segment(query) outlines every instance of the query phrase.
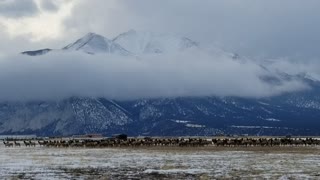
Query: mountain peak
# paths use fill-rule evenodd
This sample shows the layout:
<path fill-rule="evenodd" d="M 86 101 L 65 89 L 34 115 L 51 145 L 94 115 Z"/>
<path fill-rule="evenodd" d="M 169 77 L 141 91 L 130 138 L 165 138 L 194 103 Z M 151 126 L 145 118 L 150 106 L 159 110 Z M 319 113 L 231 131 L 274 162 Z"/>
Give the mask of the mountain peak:
<path fill-rule="evenodd" d="M 103 36 L 92 32 L 90 32 L 81 38 L 63 48 L 63 50 L 83 51 L 84 52 L 89 54 L 104 53 L 113 53 L 123 55 L 129 55 L 130 53 L 119 45 Z"/>
<path fill-rule="evenodd" d="M 84 36 L 102 36 L 103 38 L 103 36 L 93 32 L 89 32 Z"/>
<path fill-rule="evenodd" d="M 107 39 L 107 38 L 99 34 L 92 32 L 87 33 L 85 36 L 84 36 L 81 38 L 80 39 L 88 40 L 89 41 L 93 39 L 93 38 L 100 39 Z"/>

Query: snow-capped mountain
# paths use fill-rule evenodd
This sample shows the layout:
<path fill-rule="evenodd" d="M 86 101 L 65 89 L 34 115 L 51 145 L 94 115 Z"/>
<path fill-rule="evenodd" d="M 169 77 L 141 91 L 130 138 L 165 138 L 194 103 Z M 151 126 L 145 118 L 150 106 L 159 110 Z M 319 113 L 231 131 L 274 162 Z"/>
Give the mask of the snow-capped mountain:
<path fill-rule="evenodd" d="M 126 101 L 118 101 L 102 98 L 88 98 L 72 97 L 55 102 L 34 101 L 21 103 L 11 102 L 0 102 L 0 134 L 28 134 L 33 133 L 41 135 L 66 135 L 90 133 L 101 133 L 107 135 L 118 133 L 126 133 L 130 135 L 170 135 L 175 136 L 192 135 L 237 134 L 266 135 L 320 135 L 320 82 L 308 74 L 290 74 L 272 70 L 268 64 L 259 64 L 264 73 L 259 77 L 263 82 L 276 85 L 285 83 L 287 81 L 295 80 L 300 81 L 308 85 L 310 90 L 287 93 L 271 97 L 259 98 L 215 97 L 181 97 L 146 99 L 142 99 Z M 96 34 L 91 33 L 59 50 L 45 49 L 34 51 L 27 51 L 22 53 L 31 56 L 43 55 L 57 51 L 69 52 L 76 51 L 92 54 L 113 54 L 121 56 L 141 56 L 153 54 L 160 55 L 181 52 L 195 49 L 206 52 L 214 57 L 224 56 L 245 64 L 245 60 L 237 54 L 227 52 L 219 48 L 202 49 L 200 45 L 187 38 L 171 35 L 135 31 L 131 30 L 118 36 L 112 40 Z"/>
<path fill-rule="evenodd" d="M 197 43 L 185 37 L 181 37 L 172 35 L 148 32 L 140 32 L 132 30 L 121 34 L 111 40 L 101 35 L 94 33 L 89 33 L 85 35 L 85 36 L 66 46 L 60 50 L 65 52 L 72 51 L 79 51 L 90 54 L 111 54 L 128 56 L 129 55 L 155 54 L 164 53 L 174 53 L 183 51 L 192 48 L 198 47 Z M 28 51 L 22 52 L 22 54 L 28 55 L 32 56 L 43 55 L 49 52 L 53 52 L 58 50 L 48 49 L 40 49 L 42 50 Z"/>
<path fill-rule="evenodd" d="M 26 51 L 22 52 L 22 54 L 32 56 L 44 55 L 50 52 L 69 52 L 78 51 L 89 54 L 111 54 L 123 56 L 127 56 L 132 54 L 132 53 L 128 51 L 118 44 L 107 38 L 101 35 L 100 35 L 93 33 L 88 33 L 86 35 L 61 49 L 49 49 L 49 48 L 31 51 Z"/>
<path fill-rule="evenodd" d="M 126 49 L 131 52 L 138 55 L 143 54 L 166 53 L 174 53 L 188 49 L 197 47 L 198 45 L 197 43 L 185 37 L 181 37 L 172 35 L 165 34 L 161 34 L 149 32 L 140 32 L 133 30 L 129 31 L 121 34 L 112 40 L 119 44 Z"/>
<path fill-rule="evenodd" d="M 103 53 L 111 54 L 124 55 L 128 55 L 132 54 L 118 44 L 100 35 L 93 33 L 89 33 L 83 37 L 79 39 L 75 42 L 70 44 L 63 48 L 63 50 L 72 51 L 82 51 L 86 53 L 92 54 Z"/>

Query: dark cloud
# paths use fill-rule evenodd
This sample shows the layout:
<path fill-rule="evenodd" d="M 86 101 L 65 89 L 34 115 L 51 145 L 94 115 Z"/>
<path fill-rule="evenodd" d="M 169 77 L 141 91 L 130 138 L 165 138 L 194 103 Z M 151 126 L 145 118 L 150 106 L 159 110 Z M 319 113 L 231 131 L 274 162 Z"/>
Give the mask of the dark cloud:
<path fill-rule="evenodd" d="M 39 11 L 39 10 L 36 4 L 33 0 L 3 0 L 1 1 L 0 2 L 0 16 L 3 16 L 12 18 L 16 18 L 28 16 L 32 16 L 38 13 Z"/>

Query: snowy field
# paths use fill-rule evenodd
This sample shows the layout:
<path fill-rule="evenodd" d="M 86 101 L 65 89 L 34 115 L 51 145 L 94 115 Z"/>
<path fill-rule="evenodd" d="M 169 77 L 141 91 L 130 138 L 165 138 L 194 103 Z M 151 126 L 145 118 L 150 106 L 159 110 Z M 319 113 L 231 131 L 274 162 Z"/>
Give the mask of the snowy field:
<path fill-rule="evenodd" d="M 2 144 L 0 147 L 0 179 L 131 179 L 215 179 L 219 178 L 251 179 L 260 179 L 264 178 L 277 179 L 320 179 L 320 147 L 296 147 L 254 148 L 225 148 L 221 147 L 195 148 L 140 148 L 136 149 L 126 148 L 84 149 L 86 148 L 47 148 L 43 147 L 29 148 L 23 147 L 5 148 Z"/>

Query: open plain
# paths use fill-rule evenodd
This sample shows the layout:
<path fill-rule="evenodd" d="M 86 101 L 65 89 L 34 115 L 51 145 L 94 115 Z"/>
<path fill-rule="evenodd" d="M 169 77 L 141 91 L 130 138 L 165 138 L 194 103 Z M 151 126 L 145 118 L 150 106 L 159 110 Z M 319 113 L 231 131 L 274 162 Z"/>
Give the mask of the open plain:
<path fill-rule="evenodd" d="M 125 147 L 103 148 L 52 148 L 36 146 L 37 147 L 6 147 L 2 143 L 0 146 L 0 179 L 266 179 L 320 179 L 320 146 L 296 147 L 219 147 L 215 146 L 199 147 Z"/>

